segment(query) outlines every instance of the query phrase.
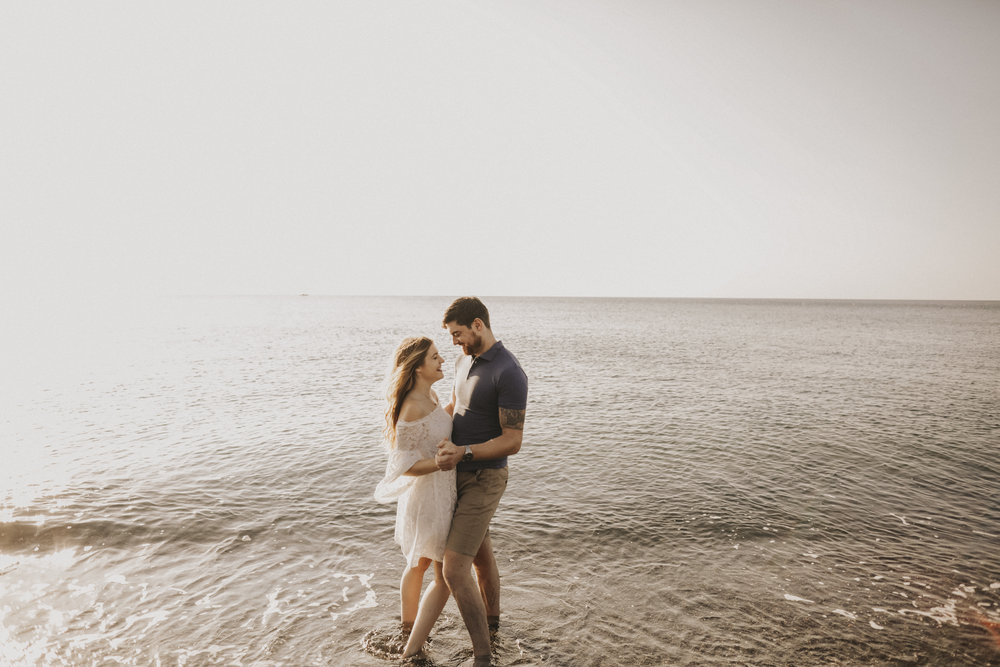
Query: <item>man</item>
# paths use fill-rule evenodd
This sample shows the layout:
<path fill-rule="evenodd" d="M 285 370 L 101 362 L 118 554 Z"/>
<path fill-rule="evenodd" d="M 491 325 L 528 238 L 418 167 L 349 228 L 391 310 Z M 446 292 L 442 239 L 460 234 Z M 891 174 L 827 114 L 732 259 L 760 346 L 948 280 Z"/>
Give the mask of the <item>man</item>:
<path fill-rule="evenodd" d="M 527 378 L 516 358 L 493 335 L 487 308 L 477 297 L 462 297 L 454 301 L 446 311 L 443 322 L 455 345 L 461 346 L 465 356 L 458 361 L 452 402 L 453 426 L 451 439 L 440 442 L 436 462 L 441 470 L 456 468 L 458 498 L 444 556 L 444 577 L 453 594 L 472 640 L 476 667 L 490 664 L 491 652 L 489 630 L 499 625 L 499 575 L 488 531 L 490 522 L 507 484 L 507 457 L 519 452 L 522 442 L 527 394 Z M 478 589 L 470 571 L 473 564 L 477 570 Z"/>

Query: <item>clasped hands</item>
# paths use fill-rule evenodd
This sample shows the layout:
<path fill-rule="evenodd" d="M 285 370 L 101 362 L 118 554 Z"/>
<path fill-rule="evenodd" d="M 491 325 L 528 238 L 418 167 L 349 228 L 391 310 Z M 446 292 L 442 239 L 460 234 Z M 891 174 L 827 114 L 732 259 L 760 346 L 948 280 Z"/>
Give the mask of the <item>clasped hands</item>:
<path fill-rule="evenodd" d="M 438 451 L 435 457 L 435 462 L 439 470 L 445 471 L 454 469 L 461 460 L 464 453 L 464 448 L 458 447 L 447 438 L 440 441 L 438 445 Z"/>

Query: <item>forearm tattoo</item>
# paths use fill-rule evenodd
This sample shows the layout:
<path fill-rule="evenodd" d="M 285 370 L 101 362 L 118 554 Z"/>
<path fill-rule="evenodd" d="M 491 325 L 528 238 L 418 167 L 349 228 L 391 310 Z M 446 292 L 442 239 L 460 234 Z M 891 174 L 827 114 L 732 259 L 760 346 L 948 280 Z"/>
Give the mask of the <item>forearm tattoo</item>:
<path fill-rule="evenodd" d="M 500 419 L 501 427 L 510 429 L 523 430 L 525 417 L 525 410 L 521 410 L 500 408 Z"/>

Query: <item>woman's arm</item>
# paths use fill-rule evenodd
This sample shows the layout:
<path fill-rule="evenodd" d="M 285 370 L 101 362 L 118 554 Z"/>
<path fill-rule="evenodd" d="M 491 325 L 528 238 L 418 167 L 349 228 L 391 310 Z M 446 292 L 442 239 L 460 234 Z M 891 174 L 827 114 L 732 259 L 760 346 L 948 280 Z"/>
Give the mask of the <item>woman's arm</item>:
<path fill-rule="evenodd" d="M 439 471 L 436 463 L 435 458 L 425 458 L 415 463 L 403 474 L 407 476 L 420 476 Z"/>

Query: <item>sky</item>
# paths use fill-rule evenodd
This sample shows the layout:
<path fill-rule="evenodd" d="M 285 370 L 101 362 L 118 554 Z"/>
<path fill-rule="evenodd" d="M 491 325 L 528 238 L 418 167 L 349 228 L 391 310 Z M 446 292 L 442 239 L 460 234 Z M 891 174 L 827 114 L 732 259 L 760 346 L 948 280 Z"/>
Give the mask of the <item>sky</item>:
<path fill-rule="evenodd" d="M 7 2 L 0 12 L 0 290 L 25 294 L 375 294 L 996 300 L 1000 294 L 1000 3 L 986 0 L 762 1 L 429 1 L 199 2 Z"/>

